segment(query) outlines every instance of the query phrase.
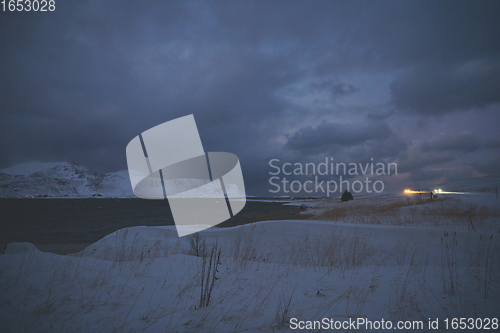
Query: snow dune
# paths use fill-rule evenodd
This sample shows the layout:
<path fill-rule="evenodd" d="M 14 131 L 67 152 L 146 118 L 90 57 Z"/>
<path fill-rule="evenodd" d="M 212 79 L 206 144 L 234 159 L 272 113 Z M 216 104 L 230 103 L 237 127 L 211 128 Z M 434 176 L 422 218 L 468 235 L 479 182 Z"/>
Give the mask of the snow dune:
<path fill-rule="evenodd" d="M 1 305 L 0 326 L 7 332 L 281 332 L 290 330 L 291 320 L 309 320 L 363 318 L 371 320 L 421 320 L 427 324 L 428 318 L 477 317 L 497 317 L 500 304 L 500 268 L 498 230 L 478 232 L 435 228 L 359 224 L 325 221 L 268 221 L 230 228 L 211 228 L 193 236 L 178 238 L 174 227 L 136 227 L 123 229 L 109 235 L 77 254 L 63 256 L 39 251 L 30 243 L 11 243 L 0 259 L 0 293 Z M 202 287 L 210 289 L 208 306 L 201 306 Z"/>

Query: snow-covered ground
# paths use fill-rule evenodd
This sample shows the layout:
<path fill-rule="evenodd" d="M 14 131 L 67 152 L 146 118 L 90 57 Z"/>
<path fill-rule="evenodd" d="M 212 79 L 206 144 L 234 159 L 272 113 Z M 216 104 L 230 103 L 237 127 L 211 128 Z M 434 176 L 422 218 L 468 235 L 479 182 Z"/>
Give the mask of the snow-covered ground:
<path fill-rule="evenodd" d="M 462 318 L 500 318 L 500 220 L 497 199 L 475 196 L 437 198 L 431 202 L 406 200 L 397 195 L 364 196 L 349 202 L 321 201 L 322 209 L 317 218 L 323 220 L 260 222 L 232 228 L 212 228 L 188 237 L 178 238 L 174 227 L 136 227 L 123 229 L 109 235 L 77 254 L 61 255 L 41 252 L 29 243 L 11 243 L 0 259 L 0 332 L 284 332 L 301 325 L 297 331 L 327 331 L 319 328 L 307 329 L 308 321 L 350 320 L 391 321 L 395 331 L 419 332 L 445 331 L 443 319 Z M 422 322 L 424 329 L 399 330 L 394 328 L 400 320 Z M 428 318 L 441 320 L 439 330 L 428 330 Z M 336 215 L 331 211 L 343 211 Z"/>

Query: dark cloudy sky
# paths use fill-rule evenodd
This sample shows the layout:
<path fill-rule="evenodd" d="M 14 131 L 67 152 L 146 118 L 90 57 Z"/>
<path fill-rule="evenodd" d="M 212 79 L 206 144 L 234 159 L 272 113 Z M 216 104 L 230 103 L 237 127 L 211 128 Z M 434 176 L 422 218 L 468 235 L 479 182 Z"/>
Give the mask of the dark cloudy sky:
<path fill-rule="evenodd" d="M 500 1 L 134 1 L 100 0 L 82 1 L 56 0 L 56 11 L 43 13 L 0 12 L 0 167 L 31 161 L 73 161 L 94 170 L 107 172 L 126 169 L 125 147 L 132 138 L 144 130 L 177 117 L 194 113 L 205 151 L 230 151 L 239 156 L 250 195 L 268 191 L 268 161 L 273 158 L 291 162 L 316 162 L 330 156 L 341 162 L 389 161 L 398 163 L 398 183 L 405 187 L 496 173 L 500 173 Z"/>

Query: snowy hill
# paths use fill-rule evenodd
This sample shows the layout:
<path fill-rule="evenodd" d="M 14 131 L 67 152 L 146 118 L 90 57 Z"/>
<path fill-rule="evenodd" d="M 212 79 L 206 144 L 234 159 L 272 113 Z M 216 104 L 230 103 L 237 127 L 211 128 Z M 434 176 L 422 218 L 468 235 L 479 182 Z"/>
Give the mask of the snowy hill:
<path fill-rule="evenodd" d="M 334 329 L 354 318 L 354 322 L 364 319 L 380 325 L 381 319 L 396 327 L 402 323 L 411 330 L 377 330 L 391 332 L 427 332 L 428 322 L 439 318 L 439 332 L 444 332 L 445 318 L 478 318 L 480 324 L 485 325 L 482 318 L 497 318 L 500 304 L 500 289 L 498 283 L 500 244 L 494 234 L 449 229 L 333 223 L 325 221 L 268 221 L 229 228 L 211 228 L 190 237 L 178 238 L 173 226 L 135 227 L 118 230 L 76 254 L 63 255 L 41 252 L 31 243 L 11 243 L 0 257 L 0 302 L 5 305 L 0 313 L 0 325 L 12 332 L 289 332 L 296 328 L 301 332 L 348 331 Z M 371 326 L 362 322 L 351 331 L 372 332 Z M 324 319 L 330 326 L 316 326 L 312 322 Z"/>
<path fill-rule="evenodd" d="M 135 197 L 132 189 L 127 170 L 111 173 L 103 173 L 91 171 L 84 167 L 73 163 L 65 162 L 50 162 L 46 163 L 36 162 L 19 164 L 5 169 L 0 169 L 0 197 L 92 197 L 105 197 L 126 198 Z M 177 198 L 200 197 L 219 197 L 216 186 L 204 186 L 207 182 L 199 179 L 166 180 L 165 184 L 171 193 L 177 193 Z M 233 197 L 244 197 L 244 192 L 239 190 L 235 185 L 229 184 L 226 189 L 227 193 Z M 192 190 L 181 193 L 183 188 L 191 188 Z M 155 186 L 162 187 L 159 179 Z M 163 192 L 160 188 L 159 193 Z"/>
<path fill-rule="evenodd" d="M 73 163 L 63 162 L 50 162 L 46 163 L 36 162 L 30 162 L 16 165 L 12 167 L 0 170 L 0 197 L 15 197 L 38 196 L 61 197 L 88 197 L 92 196 L 115 197 L 132 197 L 133 195 L 127 171 L 122 171 L 111 173 L 103 173 L 91 171 L 84 167 Z"/>

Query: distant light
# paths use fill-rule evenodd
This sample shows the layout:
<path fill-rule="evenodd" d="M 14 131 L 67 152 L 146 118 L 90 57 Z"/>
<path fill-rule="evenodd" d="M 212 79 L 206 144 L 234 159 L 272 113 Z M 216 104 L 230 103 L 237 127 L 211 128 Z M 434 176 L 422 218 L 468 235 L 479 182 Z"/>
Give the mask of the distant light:
<path fill-rule="evenodd" d="M 415 191 L 410 189 L 406 189 L 402 192 L 405 194 L 428 194 L 432 192 L 433 193 L 439 193 L 440 195 L 451 194 L 467 194 L 467 192 L 452 192 L 444 191 L 443 189 L 439 188 L 437 188 L 437 189 L 425 191 Z"/>
<path fill-rule="evenodd" d="M 408 189 L 405 189 L 403 192 L 406 194 L 414 194 L 425 193 L 429 193 L 429 191 L 416 191 Z"/>

